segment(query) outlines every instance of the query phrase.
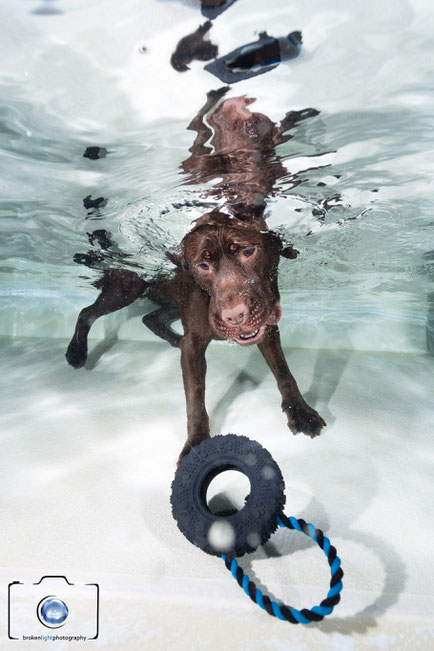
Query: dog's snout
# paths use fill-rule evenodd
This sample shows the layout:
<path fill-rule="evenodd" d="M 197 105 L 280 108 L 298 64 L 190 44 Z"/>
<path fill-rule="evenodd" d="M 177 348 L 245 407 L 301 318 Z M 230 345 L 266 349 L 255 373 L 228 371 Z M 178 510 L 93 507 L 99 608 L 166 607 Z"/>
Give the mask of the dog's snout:
<path fill-rule="evenodd" d="M 232 307 L 224 308 L 221 312 L 221 318 L 223 322 L 227 325 L 231 327 L 239 326 L 243 324 L 247 319 L 248 315 L 248 309 L 247 305 L 243 303 L 240 303 Z"/>

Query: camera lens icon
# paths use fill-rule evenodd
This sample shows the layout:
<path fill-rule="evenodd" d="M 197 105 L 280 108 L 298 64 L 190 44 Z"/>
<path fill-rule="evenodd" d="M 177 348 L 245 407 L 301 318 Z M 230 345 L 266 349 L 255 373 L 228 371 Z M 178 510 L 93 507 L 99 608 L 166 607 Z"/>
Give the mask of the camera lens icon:
<path fill-rule="evenodd" d="M 69 611 L 65 602 L 59 598 L 54 596 L 48 596 L 43 598 L 39 604 L 37 610 L 38 619 L 40 620 L 42 624 L 49 628 L 59 628 L 63 626 L 68 616 Z"/>

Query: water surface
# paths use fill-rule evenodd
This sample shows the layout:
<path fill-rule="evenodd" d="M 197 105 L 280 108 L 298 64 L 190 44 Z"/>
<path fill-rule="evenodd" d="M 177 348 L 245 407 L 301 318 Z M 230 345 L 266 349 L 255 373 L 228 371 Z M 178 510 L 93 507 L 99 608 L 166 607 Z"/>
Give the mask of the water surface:
<path fill-rule="evenodd" d="M 425 332 L 430 330 L 430 301 L 433 272 L 432 201 L 433 135 L 432 12 L 428 2 L 403 0 L 378 3 L 335 2 L 284 3 L 272 0 L 266 6 L 254 0 L 240 0 L 214 22 L 210 36 L 223 53 L 253 39 L 263 29 L 276 36 L 302 28 L 305 42 L 301 56 L 269 73 L 232 86 L 229 97 L 245 94 L 257 98 L 255 108 L 278 123 L 287 111 L 315 107 L 321 114 L 301 124 L 293 131 L 293 139 L 277 147 L 277 154 L 288 171 L 279 179 L 267 209 L 267 221 L 301 252 L 297 261 L 282 260 L 280 271 L 283 311 L 282 328 L 301 346 L 317 341 L 357 347 L 425 351 Z M 147 277 L 169 267 L 164 250 L 178 242 L 204 208 L 190 203 L 207 201 L 207 186 L 191 186 L 180 167 L 194 138 L 187 125 L 203 103 L 207 91 L 221 84 L 194 61 L 189 72 L 177 73 L 169 66 L 170 56 L 180 38 L 196 29 L 203 19 L 194 7 L 173 1 L 87 2 L 76 0 L 37 1 L 19 0 L 12 5 L 3 0 L 0 5 L 4 28 L 0 120 L 1 182 L 1 293 L 8 311 L 3 334 L 9 334 L 11 309 L 16 325 L 23 310 L 72 295 L 94 296 L 91 286 L 99 271 L 73 262 L 74 254 L 89 252 L 88 234 L 100 228 L 111 234 L 119 252 L 101 266 L 112 264 L 138 269 Z M 108 155 L 96 161 L 82 156 L 87 146 L 104 146 Z M 44 333 L 43 312 L 32 310 L 33 334 Z M 105 199 L 100 209 L 85 209 L 84 198 Z M 352 333 L 362 324 L 363 333 L 352 339 Z M 65 311 L 65 329 L 73 316 Z"/>

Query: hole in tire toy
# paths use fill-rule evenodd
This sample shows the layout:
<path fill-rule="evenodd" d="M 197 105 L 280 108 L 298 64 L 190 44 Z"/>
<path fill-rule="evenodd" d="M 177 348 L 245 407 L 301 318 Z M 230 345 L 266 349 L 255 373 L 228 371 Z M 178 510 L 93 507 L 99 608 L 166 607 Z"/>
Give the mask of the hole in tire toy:
<path fill-rule="evenodd" d="M 322 620 L 324 616 L 329 615 L 340 600 L 343 572 L 335 549 L 321 531 L 303 520 L 285 516 L 282 510 L 285 503 L 284 482 L 280 469 L 269 452 L 258 443 L 244 436 L 229 434 L 204 440 L 184 457 L 174 476 L 171 495 L 172 513 L 180 530 L 187 539 L 207 553 L 223 557 L 227 568 L 248 596 L 269 614 L 279 619 L 296 624 Z M 265 543 L 278 526 L 299 531 L 312 538 L 324 552 L 327 557 L 331 573 L 330 587 L 327 596 L 319 605 L 312 608 L 299 610 L 283 604 L 279 604 L 262 593 L 243 571 L 235 558 L 254 551 L 260 545 Z M 250 493 L 245 499 L 245 504 L 239 511 L 231 508 L 216 513 L 212 512 L 207 501 L 207 491 L 213 479 L 228 470 L 235 470 L 245 475 L 250 481 Z"/>

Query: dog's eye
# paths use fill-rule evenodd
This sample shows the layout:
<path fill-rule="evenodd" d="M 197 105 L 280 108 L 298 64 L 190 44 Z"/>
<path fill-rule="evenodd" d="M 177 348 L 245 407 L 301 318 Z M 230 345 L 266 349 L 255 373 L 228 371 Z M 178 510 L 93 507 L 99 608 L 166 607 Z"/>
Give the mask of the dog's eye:
<path fill-rule="evenodd" d="M 209 269 L 209 265 L 205 263 L 201 263 L 198 265 L 200 269 L 205 270 L 205 271 Z"/>
<path fill-rule="evenodd" d="M 253 246 L 252 248 L 246 249 L 244 251 L 244 255 L 247 257 L 249 257 L 253 255 L 255 251 L 255 249 Z"/>

